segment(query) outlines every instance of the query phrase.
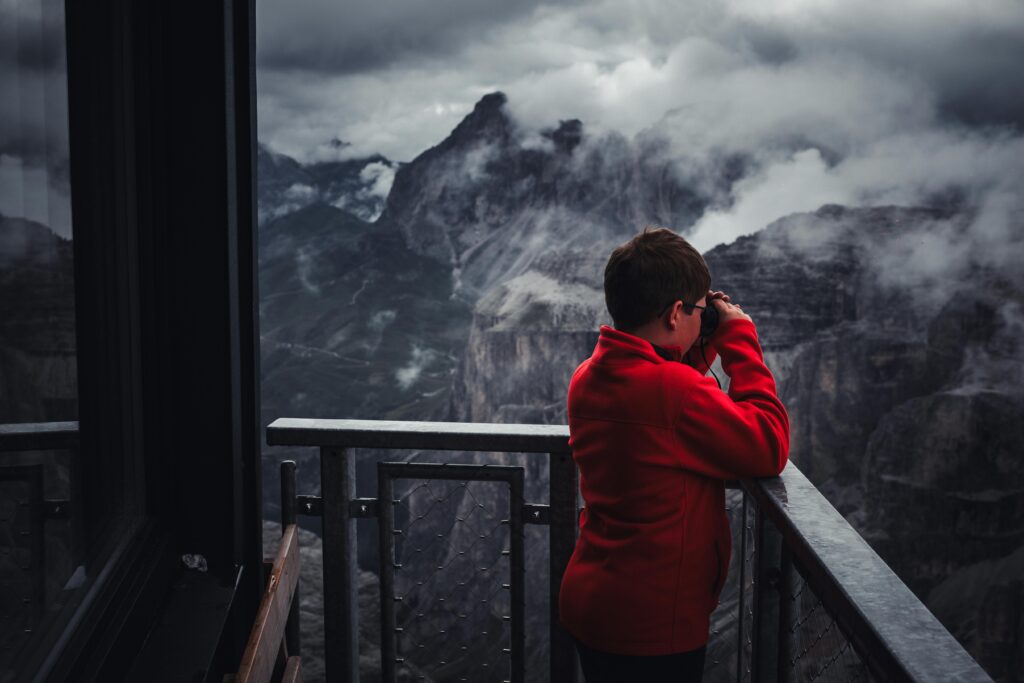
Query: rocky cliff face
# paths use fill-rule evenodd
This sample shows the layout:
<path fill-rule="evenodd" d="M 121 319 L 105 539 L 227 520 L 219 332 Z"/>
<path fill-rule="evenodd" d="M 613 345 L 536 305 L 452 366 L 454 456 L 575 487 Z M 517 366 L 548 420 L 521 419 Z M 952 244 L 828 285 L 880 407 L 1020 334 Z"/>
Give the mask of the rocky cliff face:
<path fill-rule="evenodd" d="M 602 290 L 594 286 L 601 281 L 604 259 L 593 252 L 561 251 L 544 255 L 526 272 L 495 287 L 476 304 L 461 374 L 455 386 L 453 412 L 457 420 L 485 422 L 564 424 L 566 420 L 566 398 L 569 374 L 595 346 L 598 327 L 606 321 Z"/>

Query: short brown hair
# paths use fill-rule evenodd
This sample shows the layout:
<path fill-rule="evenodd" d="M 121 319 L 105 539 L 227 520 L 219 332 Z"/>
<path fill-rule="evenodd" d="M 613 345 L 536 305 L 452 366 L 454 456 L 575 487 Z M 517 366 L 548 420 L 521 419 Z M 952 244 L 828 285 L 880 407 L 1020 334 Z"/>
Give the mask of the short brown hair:
<path fill-rule="evenodd" d="M 634 330 L 653 319 L 669 304 L 677 300 L 693 304 L 708 293 L 711 280 L 708 268 L 700 253 L 684 239 L 668 228 L 648 226 L 628 242 L 619 246 L 612 253 L 604 271 L 604 285 L 606 305 L 616 328 L 622 330 Z"/>

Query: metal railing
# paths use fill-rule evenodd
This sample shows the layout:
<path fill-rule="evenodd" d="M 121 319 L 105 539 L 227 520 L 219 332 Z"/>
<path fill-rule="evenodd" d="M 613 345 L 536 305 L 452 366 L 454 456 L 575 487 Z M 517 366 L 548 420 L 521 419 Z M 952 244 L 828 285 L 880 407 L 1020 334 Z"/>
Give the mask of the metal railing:
<path fill-rule="evenodd" d="M 502 482 L 506 488 L 507 513 L 496 526 L 487 526 L 486 531 L 508 528 L 497 556 L 507 558 L 508 579 L 499 587 L 508 591 L 507 612 L 500 619 L 511 631 L 501 653 L 509 658 L 502 680 L 523 681 L 525 673 L 523 530 L 525 525 L 549 525 L 550 610 L 557 612 L 557 597 L 564 570 L 576 542 L 578 473 L 569 451 L 566 429 L 558 426 L 359 421 L 278 420 L 268 427 L 267 438 L 270 445 L 319 446 L 322 496 L 295 496 L 297 514 L 322 516 L 323 535 L 325 666 L 329 680 L 359 681 L 356 519 L 378 516 L 381 557 L 381 620 L 382 674 L 385 680 L 396 680 L 396 665 L 415 664 L 398 651 L 400 637 L 408 626 L 397 626 L 396 604 L 405 612 L 406 597 L 395 590 L 395 572 L 403 563 L 397 561 L 395 538 L 402 538 L 406 529 L 396 528 L 395 508 L 412 495 L 409 491 L 396 500 L 393 486 L 396 479 L 459 482 Z M 378 468 L 378 498 L 357 498 L 355 488 L 355 463 L 351 448 L 427 449 L 547 454 L 549 469 L 549 504 L 527 504 L 523 499 L 523 468 L 484 465 L 381 463 Z M 559 627 L 556 614 L 550 617 L 550 680 L 575 681 L 576 665 L 572 639 Z M 485 660 L 490 673 L 504 668 Z M 454 557 L 476 558 L 456 549 Z M 489 573 L 498 562 L 480 565 Z M 409 675 L 426 678 L 413 667 Z M 468 613 L 455 610 L 455 619 Z"/>
<path fill-rule="evenodd" d="M 269 445 L 319 447 L 322 496 L 294 495 L 294 481 L 281 483 L 287 491 L 284 513 L 322 516 L 323 530 L 325 664 L 328 680 L 359 681 L 356 519 L 377 517 L 381 556 L 380 587 L 381 671 L 384 682 L 396 681 L 399 671 L 415 680 L 490 680 L 522 681 L 525 677 L 523 624 L 525 617 L 523 528 L 531 523 L 549 526 L 550 680 L 569 683 L 579 680 L 572 639 L 557 623 L 558 588 L 576 539 L 578 481 L 565 426 L 293 419 L 282 417 L 267 427 Z M 779 478 L 741 481 L 739 491 L 731 491 L 731 519 L 737 540 L 733 571 L 738 574 L 734 616 L 726 630 L 713 630 L 711 646 L 732 656 L 730 661 L 710 660 L 705 680 L 768 681 L 870 680 L 891 681 L 991 681 L 985 672 L 791 462 Z M 354 448 L 409 449 L 547 454 L 550 499 L 547 505 L 523 500 L 523 468 L 481 464 L 379 463 L 377 498 L 356 497 Z M 503 483 L 507 490 L 502 496 L 490 496 L 508 509 L 493 527 L 469 516 L 480 497 L 470 487 L 471 482 Z M 457 497 L 470 503 L 450 508 L 455 520 L 435 534 L 434 546 L 410 539 L 410 532 L 418 522 Z M 444 583 L 452 564 L 428 564 L 438 557 L 480 568 L 483 575 L 497 566 L 508 573 L 509 581 L 475 586 L 460 578 Z M 438 633 L 449 651 L 460 649 L 467 661 L 435 663 L 433 672 L 424 669 L 415 652 L 440 653 L 442 641 L 421 641 L 424 632 Z M 508 628 L 498 637 L 478 625 L 460 634 L 458 624 L 481 605 Z M 424 559 L 428 575 L 398 587 L 396 575 L 406 569 L 406 558 Z M 508 643 L 497 655 L 484 655 L 471 647 L 451 644 L 467 637 Z M 431 621 L 430 600 L 449 601 L 425 632 L 414 631 L 419 620 Z M 395 496 L 395 480 L 425 481 Z M 498 556 L 491 564 L 476 562 L 489 552 Z M 455 534 L 471 543 L 470 549 L 449 539 Z M 294 478 L 294 465 L 288 462 L 282 473 Z M 720 639 L 729 637 L 734 646 L 722 649 Z M 464 602 L 450 605 L 456 595 Z"/>
<path fill-rule="evenodd" d="M 74 453 L 78 446 L 78 422 L 0 424 L 0 591 L 4 597 L 0 611 L 0 671 L 13 665 L 12 661 L 24 654 L 25 646 L 46 615 L 48 573 L 46 528 L 48 523 L 55 521 L 71 525 L 71 541 L 72 561 L 78 561 L 81 515 L 74 510 L 80 502 L 74 492 L 79 462 Z M 68 477 L 72 494 L 67 498 L 46 498 L 44 482 L 48 478 L 57 479 L 57 473 L 46 471 L 53 463 L 30 462 L 33 458 L 18 457 L 35 451 L 70 451 Z"/>

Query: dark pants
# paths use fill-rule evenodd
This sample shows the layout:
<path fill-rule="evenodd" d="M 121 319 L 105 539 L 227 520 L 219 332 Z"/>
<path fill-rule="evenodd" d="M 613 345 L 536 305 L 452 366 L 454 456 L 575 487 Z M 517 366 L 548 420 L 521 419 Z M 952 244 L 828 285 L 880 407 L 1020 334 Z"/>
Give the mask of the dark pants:
<path fill-rule="evenodd" d="M 700 683 L 703 673 L 706 647 L 686 652 L 660 656 L 632 656 L 612 654 L 591 649 L 577 640 L 576 645 L 586 683 L 683 683 Z"/>

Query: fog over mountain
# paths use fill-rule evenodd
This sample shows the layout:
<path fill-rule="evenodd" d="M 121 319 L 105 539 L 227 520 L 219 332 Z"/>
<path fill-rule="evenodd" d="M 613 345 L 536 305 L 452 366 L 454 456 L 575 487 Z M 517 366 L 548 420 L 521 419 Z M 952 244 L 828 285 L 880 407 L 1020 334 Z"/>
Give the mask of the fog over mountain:
<path fill-rule="evenodd" d="M 745 159 L 744 181 L 704 218 L 695 239 L 704 249 L 748 233 L 784 215 L 833 203 L 858 205 L 931 204 L 954 188 L 970 195 L 985 194 L 1000 184 L 1020 201 L 1012 180 L 1021 174 L 1024 101 L 1017 72 L 1024 61 L 1024 6 L 1014 0 L 914 2 L 704 2 L 469 3 L 452 0 L 429 10 L 407 3 L 334 5 L 310 0 L 291 7 L 260 2 L 260 139 L 277 150 L 304 160 L 381 154 L 404 162 L 444 137 L 483 94 L 497 88 L 508 94 L 513 117 L 527 130 L 537 132 L 564 118 L 580 118 L 592 133 L 613 132 L 629 140 L 652 131 L 663 137 L 686 185 L 692 187 L 724 159 Z M 334 137 L 353 144 L 340 151 L 325 145 Z"/>

